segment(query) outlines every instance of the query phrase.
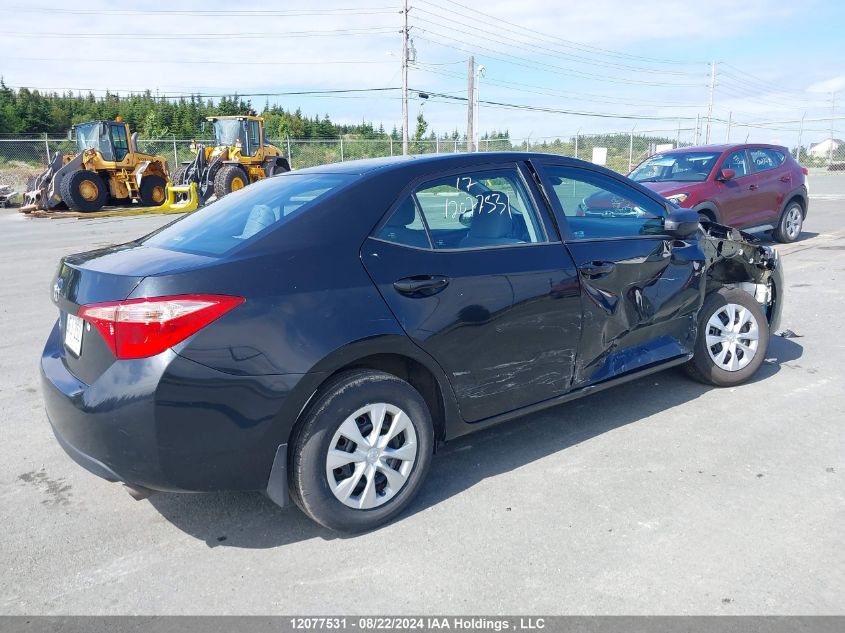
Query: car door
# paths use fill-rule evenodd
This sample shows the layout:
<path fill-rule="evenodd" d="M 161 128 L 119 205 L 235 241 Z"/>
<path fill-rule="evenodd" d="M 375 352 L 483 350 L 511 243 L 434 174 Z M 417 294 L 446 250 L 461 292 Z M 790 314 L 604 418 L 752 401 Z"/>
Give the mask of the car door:
<path fill-rule="evenodd" d="M 679 241 L 665 234 L 663 225 L 666 208 L 662 202 L 643 192 L 626 179 L 606 172 L 549 160 L 539 163 L 545 190 L 549 192 L 565 243 L 578 269 L 582 290 L 581 296 L 583 319 L 573 386 L 577 387 L 606 380 L 671 359 L 685 357 L 693 352 L 697 313 L 702 301 L 702 277 L 705 256 L 696 241 Z M 612 208 L 604 216 L 585 216 L 578 210 L 584 199 L 602 195 L 614 201 Z"/>
<path fill-rule="evenodd" d="M 792 179 L 789 169 L 784 166 L 785 155 L 770 148 L 759 148 L 751 147 L 749 151 L 752 167 L 756 175 L 758 188 L 755 194 L 759 197 L 760 214 L 755 217 L 755 224 L 769 224 L 776 225 L 782 204 L 786 196 L 792 189 Z"/>
<path fill-rule="evenodd" d="M 751 226 L 759 222 L 762 216 L 765 204 L 759 193 L 758 175 L 754 172 L 749 155 L 744 148 L 730 153 L 723 160 L 718 170 L 731 169 L 736 173 L 731 180 L 715 180 L 718 191 L 717 198 L 720 214 L 720 222 L 730 226 L 742 227 Z"/>
<path fill-rule="evenodd" d="M 562 394 L 570 388 L 581 325 L 581 311 L 578 280 L 574 265 L 545 209 L 539 205 L 536 189 L 520 165 L 510 165 L 445 173 L 428 178 L 407 190 L 361 249 L 362 260 L 375 284 L 408 336 L 439 363 L 450 380 L 464 420 L 472 422 L 517 409 Z"/>

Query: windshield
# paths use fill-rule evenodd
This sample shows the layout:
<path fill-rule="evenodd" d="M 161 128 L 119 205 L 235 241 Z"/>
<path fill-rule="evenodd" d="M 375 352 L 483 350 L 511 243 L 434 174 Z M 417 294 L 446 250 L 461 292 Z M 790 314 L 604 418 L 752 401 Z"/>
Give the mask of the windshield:
<path fill-rule="evenodd" d="M 665 181 L 688 182 L 702 182 L 706 180 L 713 168 L 721 153 L 717 152 L 680 152 L 676 153 L 658 154 L 649 158 L 630 173 L 630 178 L 638 182 L 660 182 Z"/>
<path fill-rule="evenodd" d="M 215 146 L 234 146 L 240 138 L 242 129 L 241 121 L 236 119 L 230 119 L 226 120 L 217 120 L 213 122 L 214 142 Z"/>
<path fill-rule="evenodd" d="M 90 122 L 75 126 L 76 137 L 78 153 L 88 149 L 94 149 L 99 151 L 105 160 L 114 160 L 111 143 L 108 135 L 107 126 L 99 122 Z"/>
<path fill-rule="evenodd" d="M 356 176 L 341 174 L 304 174 L 288 173 L 263 180 L 224 197 L 142 239 L 144 244 L 173 250 L 212 256 L 222 255 L 238 246 L 254 240 L 307 210 L 317 201 L 331 191 L 355 180 Z"/>

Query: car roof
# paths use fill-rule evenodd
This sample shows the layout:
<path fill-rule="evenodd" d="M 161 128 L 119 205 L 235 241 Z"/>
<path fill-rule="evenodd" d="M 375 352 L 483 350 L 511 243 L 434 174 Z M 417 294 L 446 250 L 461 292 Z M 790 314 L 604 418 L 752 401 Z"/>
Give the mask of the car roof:
<path fill-rule="evenodd" d="M 782 151 L 787 149 L 783 146 L 765 143 L 724 143 L 722 144 L 716 144 L 700 145 L 696 146 L 679 148 L 660 153 L 662 154 L 675 153 L 685 153 L 704 152 L 708 151 L 713 152 L 723 152 L 736 150 L 745 148 L 758 147 L 777 149 Z"/>
<path fill-rule="evenodd" d="M 399 156 L 356 160 L 333 163 L 312 167 L 297 169 L 295 173 L 324 173 L 358 175 L 364 175 L 376 172 L 384 172 L 411 166 L 436 165 L 442 169 L 457 168 L 467 166 L 520 161 L 553 157 L 558 160 L 572 161 L 573 164 L 582 162 L 571 158 L 555 155 L 533 152 L 481 152 L 479 153 L 432 154 Z"/>

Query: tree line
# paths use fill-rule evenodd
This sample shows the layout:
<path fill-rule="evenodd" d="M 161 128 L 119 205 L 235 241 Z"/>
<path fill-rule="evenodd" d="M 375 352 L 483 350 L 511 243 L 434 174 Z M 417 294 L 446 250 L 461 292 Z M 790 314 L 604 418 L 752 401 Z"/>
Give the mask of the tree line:
<path fill-rule="evenodd" d="M 7 86 L 0 77 L 0 135 L 34 134 L 64 135 L 75 124 L 90 120 L 111 120 L 120 115 L 141 138 L 150 139 L 177 138 L 186 139 L 207 137 L 200 125 L 208 115 L 260 115 L 264 116 L 268 139 L 279 139 L 289 137 L 295 139 L 335 139 L 343 135 L 368 140 L 391 138 L 395 141 L 401 141 L 401 131 L 394 126 L 389 132 L 381 124 L 363 121 L 359 124 L 339 124 L 332 121 L 329 114 L 308 116 L 299 108 L 292 110 L 267 102 L 260 111 L 247 99 L 235 94 L 215 100 L 198 96 L 183 97 L 176 99 L 158 97 L 149 90 L 139 94 L 119 95 L 110 93 L 100 96 L 70 92 L 45 92 L 26 88 L 14 89 Z M 412 140 L 466 140 L 457 130 L 440 134 L 428 130 L 428 124 L 420 113 L 411 135 Z M 484 135 L 484 138 L 507 139 L 507 131 Z"/>

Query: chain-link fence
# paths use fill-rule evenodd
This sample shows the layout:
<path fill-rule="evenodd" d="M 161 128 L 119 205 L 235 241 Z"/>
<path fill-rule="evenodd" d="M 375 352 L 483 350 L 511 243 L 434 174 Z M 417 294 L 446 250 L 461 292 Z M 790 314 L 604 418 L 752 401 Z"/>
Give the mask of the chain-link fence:
<path fill-rule="evenodd" d="M 526 151 L 550 153 L 573 157 L 603 165 L 621 173 L 626 173 L 652 153 L 703 143 L 698 128 L 679 127 L 675 128 L 604 133 L 585 133 L 580 131 L 568 136 L 515 138 L 482 138 L 475 147 L 464 139 L 422 139 L 409 141 L 409 152 L 415 154 L 502 151 Z M 402 141 L 387 136 L 377 139 L 343 137 L 328 139 L 268 139 L 289 158 L 294 169 L 342 161 L 398 155 L 402 153 Z M 29 135 L 12 138 L 0 138 L 0 186 L 10 186 L 13 191 L 24 192 L 32 180 L 45 169 L 49 157 L 57 152 L 76 153 L 76 142 L 66 137 Z M 789 149 L 804 166 L 830 169 L 845 168 L 845 141 L 833 137 L 815 143 L 797 146 Z M 189 138 L 138 139 L 138 150 L 144 153 L 164 156 L 171 166 L 193 159 Z"/>

